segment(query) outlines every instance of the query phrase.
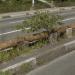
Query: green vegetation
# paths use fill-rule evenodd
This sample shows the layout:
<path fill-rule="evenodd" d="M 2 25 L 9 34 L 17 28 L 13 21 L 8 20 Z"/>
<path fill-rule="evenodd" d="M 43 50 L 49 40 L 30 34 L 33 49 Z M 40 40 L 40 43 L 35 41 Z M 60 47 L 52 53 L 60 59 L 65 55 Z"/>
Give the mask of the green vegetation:
<path fill-rule="evenodd" d="M 24 29 L 25 32 L 25 27 L 31 27 L 31 31 L 30 29 L 29 32 L 39 31 L 41 29 L 45 29 L 50 32 L 51 32 L 52 29 L 57 28 L 60 26 L 59 20 L 60 22 L 61 18 L 61 17 L 57 15 L 51 14 L 48 12 L 39 13 L 41 12 L 37 13 L 36 12 L 36 16 L 35 14 L 32 18 L 26 20 L 26 22 L 25 20 L 23 24 L 18 27 Z M 26 46 L 24 45 L 18 45 L 17 47 L 13 48 L 14 49 L 6 52 L 0 52 L 0 61 L 3 62 L 13 59 L 16 57 L 24 54 L 25 55 L 29 54 L 34 53 L 35 50 L 41 48 L 49 43 L 49 42 L 48 38 L 47 41 L 45 38 L 44 40 L 40 40 L 35 43 L 31 45 Z M 23 69 L 21 72 L 25 72 L 23 71 L 28 72 L 28 70 L 29 69 L 30 70 L 31 70 L 30 66 L 28 67 L 28 65 L 25 65 L 20 68 Z M 26 69 L 26 68 L 29 68 L 27 70 Z"/>
<path fill-rule="evenodd" d="M 39 31 L 39 29 L 45 29 L 50 32 L 52 32 L 50 31 L 56 28 L 60 27 L 60 23 L 58 22 L 60 22 L 62 18 L 61 17 L 57 15 L 51 14 L 48 12 L 39 13 L 41 12 L 37 13 L 36 14 L 36 15 L 29 19 L 26 20 L 26 22 L 25 20 L 23 24 L 18 27 L 21 28 L 25 30 L 25 27 L 30 27 L 31 25 L 31 30 L 29 32 Z M 23 55 L 23 54 L 26 55 L 30 53 L 30 54 L 34 52 L 36 48 L 37 49 L 41 48 L 49 43 L 49 40 L 40 40 L 34 44 L 30 45 L 32 46 L 18 45 L 17 47 L 13 48 L 14 49 L 6 52 L 0 52 L 0 61 L 3 62 L 13 59 L 18 56 Z M 18 72 L 23 73 L 24 72 L 25 73 L 32 69 L 32 66 L 29 64 L 23 64 L 21 67 L 20 71 Z M 5 75 L 11 75 L 10 72 L 6 72 L 6 74 L 4 73 L 0 73 L 2 75 L 2 74 Z M 38 63 L 41 64 L 41 63 L 44 64 L 42 60 L 39 60 Z"/>
<path fill-rule="evenodd" d="M 32 0 L 6 0 L 4 1 L 0 0 L 0 13 L 10 12 L 19 11 L 30 10 L 32 7 Z M 43 8 L 49 7 L 49 6 L 45 4 L 38 1 L 37 2 L 36 0 L 34 9 Z"/>
<path fill-rule="evenodd" d="M 13 59 L 18 56 L 21 55 L 25 55 L 33 53 L 36 49 L 42 48 L 44 46 L 48 44 L 48 40 L 41 40 L 37 42 L 33 45 L 29 46 L 22 46 L 22 45 L 18 47 L 17 47 L 12 50 L 5 52 L 0 52 L 0 60 L 1 62 L 5 62 L 9 60 Z M 14 75 L 14 74 L 18 75 L 24 73 L 26 73 L 33 69 L 32 65 L 30 64 L 32 63 L 25 63 L 27 64 L 22 64 L 24 65 L 20 66 L 18 72 L 12 73 L 11 71 L 1 72 L 0 71 L 0 75 Z"/>
<path fill-rule="evenodd" d="M 24 28 L 26 27 L 30 27 L 31 25 L 31 30 L 30 31 L 34 32 L 35 31 L 39 31 L 39 29 L 47 29 L 45 30 L 50 31 L 54 28 L 56 28 L 60 26 L 58 22 L 59 20 L 60 22 L 60 17 L 57 15 L 51 14 L 47 12 L 42 12 L 44 13 L 36 13 L 36 15 L 29 19 L 28 19 L 25 21 L 24 22 L 21 26 L 20 24 L 20 28 L 26 29 Z M 9 59 L 13 59 L 13 58 L 22 54 L 25 54 L 33 52 L 33 50 L 40 48 L 48 43 L 48 40 L 39 40 L 38 42 L 31 46 L 27 46 L 23 45 L 24 46 L 20 45 L 19 45 L 12 50 L 5 52 L 0 52 L 0 60 L 1 62 L 11 60 Z"/>
<path fill-rule="evenodd" d="M 30 10 L 32 7 L 32 0 L 6 0 L 4 1 L 0 0 L 0 13 L 10 12 L 19 11 Z M 75 0 L 46 0 L 49 2 L 54 1 L 55 5 L 58 6 L 68 6 L 75 5 Z M 49 9 L 50 6 L 41 2 L 37 0 L 35 0 L 35 5 L 34 9 L 37 9 L 41 8 L 39 9 L 43 8 L 47 8 L 48 7 Z"/>
<path fill-rule="evenodd" d="M 32 53 L 36 50 L 34 49 L 38 49 L 42 47 L 48 43 L 48 41 L 46 40 L 42 40 L 38 41 L 38 42 L 31 46 L 22 46 L 22 45 L 12 49 L 13 50 L 8 51 L 0 52 L 0 62 L 2 62 L 10 60 L 15 58 L 15 57 L 25 54 L 23 55 L 27 54 Z"/>
<path fill-rule="evenodd" d="M 5 12 L 9 12 L 18 11 L 30 9 L 31 4 L 31 0 L 8 0 L 2 1 L 0 0 L 0 13 Z"/>
<path fill-rule="evenodd" d="M 8 72 L 0 72 L 0 75 L 13 75 L 11 73 L 7 71 Z"/>
<path fill-rule="evenodd" d="M 64 6 L 62 7 L 69 6 L 74 6 L 75 4 L 75 0 L 54 0 L 55 2 L 55 6 L 60 6 L 58 7 Z"/>
<path fill-rule="evenodd" d="M 18 70 L 13 72 L 9 70 L 4 72 L 0 72 L 0 75 L 22 75 L 27 73 L 33 69 L 34 69 L 34 65 L 33 67 L 32 62 L 30 62 L 28 63 L 22 64 L 22 65 L 18 67 Z M 15 70 L 16 70 L 16 69 L 15 68 Z"/>
<path fill-rule="evenodd" d="M 34 69 L 33 64 L 32 66 L 31 62 L 27 63 L 26 63 L 20 66 L 18 71 L 13 74 L 20 75 L 25 74 Z"/>
<path fill-rule="evenodd" d="M 62 18 L 59 16 L 54 14 L 48 13 L 50 12 L 46 12 L 40 13 L 42 12 L 37 12 L 36 15 L 35 15 L 31 18 L 24 21 L 22 25 L 18 25 L 18 28 L 21 28 L 25 30 L 25 28 L 31 27 L 31 30 L 29 31 L 35 32 L 33 31 L 37 31 L 41 29 L 46 29 L 47 31 L 51 31 L 52 29 L 57 28 L 61 25 L 60 24 L 59 22 L 60 22 Z"/>

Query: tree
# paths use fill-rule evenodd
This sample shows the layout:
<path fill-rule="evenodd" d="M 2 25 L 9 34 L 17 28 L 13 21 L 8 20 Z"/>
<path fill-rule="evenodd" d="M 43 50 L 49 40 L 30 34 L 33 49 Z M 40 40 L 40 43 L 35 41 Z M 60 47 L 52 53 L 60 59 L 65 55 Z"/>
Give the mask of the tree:
<path fill-rule="evenodd" d="M 21 25 L 21 28 L 25 29 L 26 28 L 31 27 L 31 31 L 38 31 L 40 29 L 46 29 L 47 31 L 51 31 L 51 30 L 60 26 L 59 23 L 59 22 L 61 18 L 60 16 L 53 14 L 48 13 L 50 12 L 41 12 L 43 13 L 39 12 L 37 13 L 35 14 L 37 15 L 35 15 L 31 18 L 24 21 L 23 25 Z"/>

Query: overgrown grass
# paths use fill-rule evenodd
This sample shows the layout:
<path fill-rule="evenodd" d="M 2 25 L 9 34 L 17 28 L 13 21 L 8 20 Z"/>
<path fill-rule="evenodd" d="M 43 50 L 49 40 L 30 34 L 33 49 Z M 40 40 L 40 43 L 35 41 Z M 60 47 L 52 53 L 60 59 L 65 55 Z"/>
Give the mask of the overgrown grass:
<path fill-rule="evenodd" d="M 66 1 L 62 2 L 55 2 L 55 5 L 59 7 L 63 7 L 70 6 L 75 6 L 75 1 Z"/>
<path fill-rule="evenodd" d="M 0 2 L 0 13 L 10 12 L 19 11 L 30 10 L 32 7 L 32 0 L 7 0 L 3 2 Z M 49 6 L 45 4 L 38 1 L 37 2 L 36 0 L 34 9 L 43 8 L 49 7 Z"/>
<path fill-rule="evenodd" d="M 14 12 L 18 11 L 22 11 L 29 10 L 32 8 L 32 0 L 7 0 L 3 2 L 0 0 L 0 13 L 12 12 L 16 11 Z M 53 0 L 56 2 L 54 2 L 56 6 L 71 6 L 75 5 L 75 1 L 70 1 L 72 0 L 68 1 L 62 1 L 61 3 L 61 0 Z M 37 9 L 41 8 L 39 9 L 43 8 L 47 8 L 48 7 L 49 9 L 50 6 L 39 1 L 35 0 L 35 7 L 32 9 Z M 49 2 L 51 2 L 51 0 L 46 0 Z"/>
<path fill-rule="evenodd" d="M 21 75 L 25 74 L 34 69 L 32 64 L 31 63 L 31 62 L 23 64 L 21 66 L 17 67 L 18 69 L 16 72 L 16 67 L 14 71 L 9 70 L 4 72 L 0 72 L 0 75 Z"/>
<path fill-rule="evenodd" d="M 0 75 L 12 75 L 11 72 L 7 71 L 8 72 L 0 72 Z"/>
<path fill-rule="evenodd" d="M 48 41 L 46 40 L 40 40 L 42 41 L 38 41 L 38 42 L 31 46 L 21 46 L 14 48 L 13 49 L 13 50 L 8 51 L 0 52 L 0 62 L 4 62 L 15 58 L 15 57 L 25 54 L 23 55 L 34 53 L 32 52 L 36 50 L 34 49 L 38 49 L 42 47 L 48 43 Z"/>
<path fill-rule="evenodd" d="M 34 69 L 31 63 L 27 63 L 23 64 L 20 66 L 18 71 L 13 74 L 20 75 L 25 74 Z"/>

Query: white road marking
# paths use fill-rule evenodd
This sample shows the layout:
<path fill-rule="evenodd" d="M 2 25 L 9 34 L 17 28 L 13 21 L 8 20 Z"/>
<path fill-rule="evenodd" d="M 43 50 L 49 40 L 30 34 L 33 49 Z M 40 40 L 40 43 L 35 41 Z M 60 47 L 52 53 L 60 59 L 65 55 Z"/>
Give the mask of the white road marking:
<path fill-rule="evenodd" d="M 8 22 L 14 24 L 15 23 L 19 23 L 24 21 L 26 20 L 20 20 L 20 21 Z"/>
<path fill-rule="evenodd" d="M 20 30 L 15 30 L 8 32 L 0 34 L 0 36 L 3 35 L 9 34 L 22 31 L 22 29 L 18 29 Z M 27 27 L 29 28 L 24 28 L 27 30 L 31 29 L 31 27 Z"/>
<path fill-rule="evenodd" d="M 19 30 L 15 30 L 8 32 L 0 34 L 0 36 L 3 35 L 9 34 L 12 33 L 19 32 L 23 30 L 21 29 Z"/>
<path fill-rule="evenodd" d="M 1 70 L 3 72 L 7 71 L 11 69 L 13 69 L 17 67 L 22 65 L 23 64 L 36 60 L 36 59 L 37 58 L 33 57 L 31 58 L 30 58 L 24 61 L 22 61 L 13 65 L 7 67 Z"/>
<path fill-rule="evenodd" d="M 65 21 L 74 20 L 75 18 L 75 17 L 71 18 L 68 18 L 61 21 Z"/>
<path fill-rule="evenodd" d="M 31 27 L 27 27 L 29 28 L 24 28 L 27 30 L 31 29 Z"/>
<path fill-rule="evenodd" d="M 9 34 L 22 31 L 22 29 L 18 29 L 20 30 L 15 30 L 8 32 L 0 34 L 0 36 L 3 35 Z M 75 17 L 71 18 L 70 18 L 62 20 L 62 22 L 66 21 L 73 20 L 75 19 Z M 27 28 L 24 29 L 28 30 L 32 28 L 31 27 Z M 18 21 L 14 21 L 16 22 L 11 22 L 13 23 L 20 22 Z M 25 21 L 23 20 L 22 20 L 20 21 Z"/>
<path fill-rule="evenodd" d="M 30 58 L 24 61 L 22 61 L 13 65 L 7 67 L 0 70 L 3 72 L 10 70 L 22 65 L 23 64 L 33 61 L 37 60 L 35 59 L 37 58 L 34 57 Z M 75 42 L 75 40 L 72 41 L 64 44 L 63 43 L 64 46 L 74 44 Z M 59 48 L 58 46 L 57 48 Z"/>

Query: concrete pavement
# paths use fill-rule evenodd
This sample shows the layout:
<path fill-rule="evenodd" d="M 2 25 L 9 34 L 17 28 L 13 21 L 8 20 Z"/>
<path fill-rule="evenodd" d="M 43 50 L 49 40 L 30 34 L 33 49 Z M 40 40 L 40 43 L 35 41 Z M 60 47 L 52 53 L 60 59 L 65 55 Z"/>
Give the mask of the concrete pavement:
<path fill-rule="evenodd" d="M 3 16 L 7 16 L 14 17 L 21 16 L 29 14 L 32 14 L 36 11 L 34 10 L 30 10 L 32 11 L 27 11 L 15 12 L 6 13 L 0 14 L 0 18 L 5 17 Z M 75 9 L 75 6 L 70 6 L 72 7 L 60 7 L 50 8 L 42 9 L 38 10 L 41 11 L 47 10 L 51 12 L 58 11 L 64 11 L 62 10 L 66 11 L 70 10 Z"/>
<path fill-rule="evenodd" d="M 20 34 L 21 33 L 23 32 L 18 32 L 17 31 L 16 28 L 17 30 L 16 26 L 19 24 L 20 24 L 26 19 L 31 17 L 31 15 L 26 15 L 28 16 L 24 15 L 22 15 L 22 14 L 26 12 L 23 12 L 23 13 L 22 12 L 20 16 L 10 18 L 4 19 L 1 20 L 0 18 L 0 40 L 7 40 L 7 38 L 8 38 L 12 39 L 10 38 L 14 36 L 14 38 L 19 36 Z M 57 14 L 63 17 L 64 19 L 62 21 L 63 23 L 68 24 L 75 23 L 75 9 L 71 9 L 73 10 L 67 10 L 66 12 L 66 10 L 62 12 L 54 12 L 54 14 Z M 10 33 L 10 34 L 8 34 L 6 33 Z M 14 33 L 15 30 L 16 32 Z M 11 33 L 9 32 L 13 32 L 12 33 Z M 48 10 L 48 9 L 47 8 L 47 10 Z M 31 12 L 32 12 L 32 11 L 31 10 Z M 11 15 L 12 15 L 12 14 L 11 13 Z M 3 34 L 3 35 L 2 36 L 2 34 Z M 10 37 L 9 38 L 9 36 L 10 36 Z M 6 37 L 6 38 L 5 39 L 5 37 Z"/>
<path fill-rule="evenodd" d="M 7 19 L 7 20 L 1 21 L 1 25 L 2 25 L 1 29 L 0 29 L 1 31 L 0 32 L 1 32 L 1 34 L 6 34 L 2 36 L 2 35 L 0 36 L 1 38 L 0 38 L 1 40 L 6 40 L 11 38 L 17 37 L 17 36 L 21 36 L 21 34 L 23 34 L 23 32 L 16 32 L 14 33 L 15 30 L 12 27 L 13 25 L 15 26 L 17 24 L 23 21 L 22 20 L 24 20 L 25 19 L 25 16 L 22 17 L 20 18 L 17 18 L 17 19 Z M 61 12 L 59 14 L 63 15 L 65 20 L 63 22 L 64 22 L 68 24 L 68 23 L 71 23 L 75 21 L 75 18 L 72 17 L 72 14 L 73 14 L 73 16 L 75 16 L 75 14 L 73 14 L 75 12 L 75 10 L 71 11 L 68 12 L 66 11 L 65 13 L 62 13 Z M 25 58 L 21 58 L 17 60 L 15 59 L 15 62 L 11 61 L 12 62 L 12 64 L 7 64 L 3 66 L 4 69 L 6 67 L 7 68 L 7 67 L 10 67 L 10 65 L 13 65 L 16 62 L 16 63 L 25 60 L 25 59 L 29 58 L 28 56 L 27 58 L 25 57 Z M 13 33 L 10 34 L 10 35 L 5 33 L 9 33 L 13 31 Z M 65 16 L 70 16 L 67 18 Z M 69 13 L 69 12 L 72 12 L 72 13 Z M 63 15 L 63 14 L 66 14 L 66 15 Z M 3 25 L 5 26 L 3 27 Z M 2 29 L 2 27 L 4 28 Z M 42 50 L 41 52 L 43 52 Z M 31 55 L 30 57 L 32 57 Z M 4 24 L 2 25 L 2 24 Z M 0 68 L 2 68 L 0 67 Z M 13 24 L 12 24 L 13 23 Z M 2 29 L 2 30 L 1 29 Z M 6 29 L 6 30 L 5 29 Z M 40 53 L 41 54 L 41 53 Z"/>
<path fill-rule="evenodd" d="M 48 59 L 48 61 L 51 61 L 52 58 L 52 60 L 58 57 L 63 55 L 64 54 L 68 53 L 69 52 L 73 51 L 71 49 L 68 49 L 68 50 L 64 49 L 64 50 L 62 50 L 63 46 L 66 45 L 64 43 L 68 44 L 68 43 L 73 44 L 71 43 L 73 41 L 75 42 L 75 40 L 73 39 L 72 40 L 67 40 L 62 43 L 59 45 L 58 43 L 55 47 L 53 46 L 48 45 L 40 49 L 37 49 L 33 51 L 33 53 L 30 54 L 24 55 L 23 56 L 19 56 L 19 57 L 14 58 L 14 59 L 5 63 L 0 64 L 0 71 L 6 71 L 10 69 L 11 70 L 11 69 L 14 69 L 19 66 L 19 65 L 16 64 L 21 64 L 22 65 L 21 63 L 24 63 L 27 60 L 31 58 L 36 58 L 36 61 L 37 59 L 41 59 L 42 58 L 42 59 L 45 59 L 45 58 L 43 58 L 44 55 L 46 57 L 46 59 Z M 49 55 L 47 56 L 47 55 Z M 47 57 L 49 57 L 47 58 Z M 50 58 L 48 59 L 48 58 Z M 75 48 L 75 47 L 74 47 Z M 50 60 L 49 60 L 50 59 Z M 38 62 L 38 61 L 37 62 Z"/>
<path fill-rule="evenodd" d="M 75 75 L 75 51 L 73 51 L 65 55 L 54 60 L 48 64 L 33 71 L 32 71 L 28 74 L 26 75 Z"/>

